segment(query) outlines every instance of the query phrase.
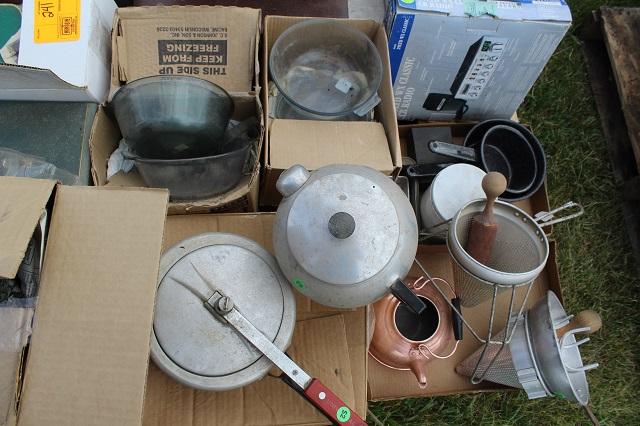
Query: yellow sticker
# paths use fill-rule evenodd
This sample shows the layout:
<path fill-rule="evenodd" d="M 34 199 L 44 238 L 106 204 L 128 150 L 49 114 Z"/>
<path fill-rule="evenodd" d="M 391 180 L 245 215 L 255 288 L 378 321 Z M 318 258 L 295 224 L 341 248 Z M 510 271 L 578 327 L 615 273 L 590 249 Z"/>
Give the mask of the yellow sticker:
<path fill-rule="evenodd" d="M 81 0 L 34 0 L 34 43 L 46 43 L 78 40 L 80 37 L 80 6 Z"/>

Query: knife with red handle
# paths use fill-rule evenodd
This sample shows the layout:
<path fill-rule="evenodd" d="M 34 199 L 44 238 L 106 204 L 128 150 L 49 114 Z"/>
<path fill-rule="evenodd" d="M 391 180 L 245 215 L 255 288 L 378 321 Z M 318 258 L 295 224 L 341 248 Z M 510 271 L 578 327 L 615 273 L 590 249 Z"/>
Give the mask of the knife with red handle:
<path fill-rule="evenodd" d="M 357 413 L 349 408 L 345 403 L 319 380 L 314 378 L 308 386 L 303 392 L 306 398 L 319 410 L 333 422 L 338 425 L 366 425 L 365 421 L 359 417 Z"/>
<path fill-rule="evenodd" d="M 342 400 L 319 380 L 310 376 L 283 352 L 236 309 L 230 298 L 217 291 L 213 296 L 204 302 L 206 308 L 217 317 L 230 325 L 250 343 L 276 365 L 283 373 L 285 382 L 299 392 L 330 420 L 337 425 L 355 426 L 360 425 L 366 425 L 365 421 L 354 411 L 347 406 Z"/>

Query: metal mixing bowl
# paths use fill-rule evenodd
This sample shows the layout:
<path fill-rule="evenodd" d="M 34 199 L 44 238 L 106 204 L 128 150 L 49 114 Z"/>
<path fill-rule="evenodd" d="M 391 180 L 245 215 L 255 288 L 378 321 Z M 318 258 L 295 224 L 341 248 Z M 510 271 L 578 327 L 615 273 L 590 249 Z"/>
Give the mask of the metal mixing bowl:
<path fill-rule="evenodd" d="M 220 154 L 225 131 L 234 109 L 233 101 L 226 91 L 215 84 L 195 77 L 177 76 L 155 76 L 135 80 L 121 87 L 115 94 L 110 104 L 123 136 L 133 151 L 141 157 L 148 159 L 183 159 Z"/>

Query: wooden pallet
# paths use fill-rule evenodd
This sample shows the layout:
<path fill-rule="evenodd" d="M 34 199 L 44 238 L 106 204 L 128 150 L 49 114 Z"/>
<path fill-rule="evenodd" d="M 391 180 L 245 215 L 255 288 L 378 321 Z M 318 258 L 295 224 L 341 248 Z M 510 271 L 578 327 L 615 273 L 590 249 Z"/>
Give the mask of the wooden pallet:
<path fill-rule="evenodd" d="M 582 28 L 583 49 L 596 106 L 598 110 L 611 159 L 615 178 L 622 190 L 623 198 L 622 205 L 625 223 L 637 263 L 640 266 L 640 67 L 640 8 L 614 8 L 602 7 L 588 18 Z"/>

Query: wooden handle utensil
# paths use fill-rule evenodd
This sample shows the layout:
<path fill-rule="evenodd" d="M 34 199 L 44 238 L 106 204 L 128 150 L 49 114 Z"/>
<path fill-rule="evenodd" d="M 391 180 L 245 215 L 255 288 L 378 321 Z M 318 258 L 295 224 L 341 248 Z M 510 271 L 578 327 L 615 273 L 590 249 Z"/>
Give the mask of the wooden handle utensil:
<path fill-rule="evenodd" d="M 506 190 L 507 184 L 506 178 L 501 174 L 497 172 L 490 172 L 482 179 L 482 187 L 486 195 L 486 204 L 482 213 L 473 217 L 470 225 L 467 243 L 466 250 L 471 256 L 479 262 L 486 265 L 490 259 L 498 228 L 493 212 L 495 200 Z"/>
<path fill-rule="evenodd" d="M 580 312 L 573 317 L 568 324 L 564 326 L 557 330 L 557 335 L 558 339 L 562 338 L 564 334 L 570 330 L 580 328 L 585 328 L 589 326 L 590 330 L 581 334 L 591 334 L 599 330 L 602 325 L 602 321 L 600 315 L 594 311 L 590 310 L 585 310 Z"/>

